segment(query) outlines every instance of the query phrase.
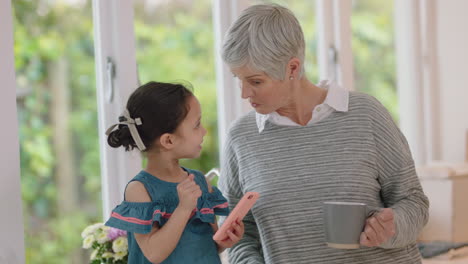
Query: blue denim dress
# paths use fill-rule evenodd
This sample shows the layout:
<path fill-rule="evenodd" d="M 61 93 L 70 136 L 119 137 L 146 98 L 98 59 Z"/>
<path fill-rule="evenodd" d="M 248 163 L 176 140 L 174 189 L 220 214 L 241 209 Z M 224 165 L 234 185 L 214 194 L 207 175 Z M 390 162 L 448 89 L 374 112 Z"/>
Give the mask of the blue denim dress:
<path fill-rule="evenodd" d="M 110 218 L 105 225 L 128 231 L 128 246 L 129 250 L 128 263 L 135 264 L 152 264 L 143 254 L 134 237 L 134 233 L 138 233 L 145 234 L 150 232 L 154 222 L 158 222 L 160 227 L 164 226 L 179 203 L 178 194 L 176 189 L 177 183 L 163 181 L 144 171 L 142 171 L 130 181 L 139 181 L 144 184 L 153 202 L 137 203 L 124 201 L 113 210 Z M 228 215 L 229 211 L 227 201 L 216 187 L 213 187 L 213 192 L 209 193 L 207 184 L 204 176 L 201 172 L 183 168 L 190 174 L 194 174 L 194 179 L 200 187 L 202 191 L 202 195 L 198 200 L 197 208 L 193 212 L 191 217 L 174 251 L 160 264 L 184 264 L 188 263 L 195 264 L 221 264 L 216 245 L 212 238 L 213 234 L 212 228 L 210 224 L 215 222 L 215 215 Z"/>

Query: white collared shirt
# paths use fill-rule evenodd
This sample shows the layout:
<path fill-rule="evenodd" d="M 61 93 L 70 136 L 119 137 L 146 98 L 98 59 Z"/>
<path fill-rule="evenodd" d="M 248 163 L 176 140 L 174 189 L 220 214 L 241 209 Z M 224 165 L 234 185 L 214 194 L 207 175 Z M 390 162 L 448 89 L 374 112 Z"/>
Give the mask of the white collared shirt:
<path fill-rule="evenodd" d="M 316 106 L 312 111 L 312 117 L 306 126 L 309 126 L 322 120 L 328 116 L 335 111 L 346 112 L 348 111 L 349 96 L 349 92 L 343 88 L 333 81 L 324 80 L 319 82 L 318 87 L 328 90 L 327 95 L 323 103 Z M 302 126 L 296 123 L 289 118 L 281 115 L 276 112 L 276 111 L 265 115 L 263 114 L 256 113 L 256 123 L 260 134 L 264 130 L 265 124 L 267 120 L 275 124 L 282 126 Z"/>

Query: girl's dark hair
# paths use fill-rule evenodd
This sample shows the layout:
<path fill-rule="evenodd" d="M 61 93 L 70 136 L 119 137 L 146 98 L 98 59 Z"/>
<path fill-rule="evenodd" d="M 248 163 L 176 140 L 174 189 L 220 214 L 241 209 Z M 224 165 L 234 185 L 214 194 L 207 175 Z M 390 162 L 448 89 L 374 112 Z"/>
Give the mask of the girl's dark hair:
<path fill-rule="evenodd" d="M 132 119 L 140 118 L 143 124 L 135 126 L 147 150 L 151 148 L 156 139 L 166 133 L 173 133 L 187 115 L 189 110 L 188 105 L 188 99 L 194 94 L 182 84 L 178 84 L 154 82 L 148 82 L 135 90 L 130 96 L 127 103 L 127 108 Z M 112 147 L 116 148 L 124 145 L 126 152 L 137 147 L 133 138 L 127 125 L 120 124 L 117 129 L 111 132 L 108 137 L 108 144 Z"/>

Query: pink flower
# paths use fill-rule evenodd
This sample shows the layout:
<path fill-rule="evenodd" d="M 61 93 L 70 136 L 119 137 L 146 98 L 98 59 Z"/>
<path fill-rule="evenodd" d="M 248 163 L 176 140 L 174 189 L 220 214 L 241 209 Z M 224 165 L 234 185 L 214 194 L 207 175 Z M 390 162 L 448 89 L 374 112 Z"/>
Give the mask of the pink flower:
<path fill-rule="evenodd" d="M 128 235 L 126 231 L 111 227 L 107 234 L 108 238 L 112 241 L 119 237 Z"/>

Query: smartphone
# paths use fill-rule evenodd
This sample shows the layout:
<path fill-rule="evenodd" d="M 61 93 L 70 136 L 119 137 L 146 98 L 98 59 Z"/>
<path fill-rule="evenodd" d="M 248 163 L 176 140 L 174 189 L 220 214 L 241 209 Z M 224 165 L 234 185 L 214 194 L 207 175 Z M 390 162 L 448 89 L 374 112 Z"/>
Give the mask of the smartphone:
<path fill-rule="evenodd" d="M 215 234 L 212 239 L 220 241 L 224 240 L 228 238 L 227 231 L 231 226 L 233 222 L 237 219 L 242 220 L 255 203 L 259 197 L 259 193 L 255 192 L 246 192 L 239 202 L 225 220 L 224 222 Z"/>

